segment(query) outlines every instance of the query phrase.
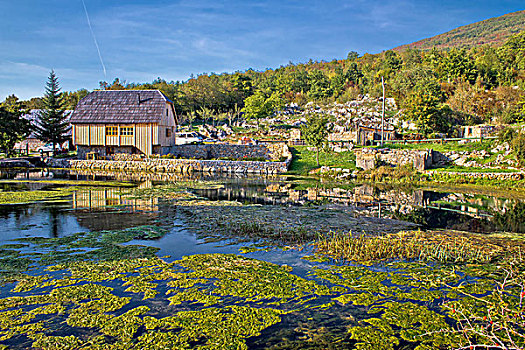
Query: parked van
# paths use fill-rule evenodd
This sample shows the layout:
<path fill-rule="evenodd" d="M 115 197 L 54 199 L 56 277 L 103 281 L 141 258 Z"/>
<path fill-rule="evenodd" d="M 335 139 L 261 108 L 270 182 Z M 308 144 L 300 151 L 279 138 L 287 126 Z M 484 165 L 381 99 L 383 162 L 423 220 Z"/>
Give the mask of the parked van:
<path fill-rule="evenodd" d="M 175 141 L 176 145 L 191 144 L 202 143 L 204 139 L 202 136 L 195 132 L 183 132 L 179 133 L 176 133 L 175 137 Z"/>

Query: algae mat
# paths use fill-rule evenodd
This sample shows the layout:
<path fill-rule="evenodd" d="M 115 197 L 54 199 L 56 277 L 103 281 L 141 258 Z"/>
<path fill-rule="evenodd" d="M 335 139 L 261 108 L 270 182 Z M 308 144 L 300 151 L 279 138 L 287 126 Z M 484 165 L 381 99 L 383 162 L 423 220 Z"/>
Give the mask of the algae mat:
<path fill-rule="evenodd" d="M 297 276 L 291 268 L 234 254 L 213 254 L 191 255 L 175 261 L 157 257 L 146 247 L 133 247 L 139 257 L 112 259 L 107 254 L 108 246 L 130 241 L 135 237 L 153 237 L 164 234 L 156 227 L 141 227 L 130 230 L 85 234 L 59 239 L 33 239 L 29 242 L 3 246 L 3 249 L 23 255 L 29 244 L 52 249 L 66 250 L 89 245 L 99 246 L 85 254 L 78 253 L 60 263 L 42 268 L 49 260 L 33 258 L 24 272 L 19 271 L 4 288 L 9 290 L 9 296 L 0 300 L 0 344 L 14 348 L 63 349 L 235 349 L 262 348 L 289 349 L 313 348 L 400 349 L 446 349 L 469 345 L 474 340 L 454 326 L 468 313 L 471 319 L 487 317 L 487 309 L 484 303 L 499 300 L 523 315 L 520 296 L 520 284 L 508 281 L 503 294 L 494 289 L 500 277 L 499 268 L 469 265 L 462 268 L 423 264 L 394 262 L 364 265 L 336 265 L 319 262 L 306 277 Z M 319 317 L 333 312 L 337 313 L 325 325 Z M 497 313 L 489 311 L 490 322 L 498 324 Z M 302 315 L 312 316 L 298 322 Z"/>

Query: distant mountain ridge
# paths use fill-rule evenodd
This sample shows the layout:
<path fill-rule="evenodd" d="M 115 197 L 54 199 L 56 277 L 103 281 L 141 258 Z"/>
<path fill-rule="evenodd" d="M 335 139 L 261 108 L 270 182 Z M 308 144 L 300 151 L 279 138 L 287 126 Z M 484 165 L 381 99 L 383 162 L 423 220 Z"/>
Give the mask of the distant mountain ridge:
<path fill-rule="evenodd" d="M 445 33 L 409 44 L 403 45 L 393 49 L 398 51 L 410 48 L 424 50 L 428 50 L 434 47 L 439 49 L 462 48 L 469 48 L 474 46 L 487 44 L 491 46 L 500 46 L 511 36 L 525 30 L 525 10 L 515 12 L 492 18 L 482 21 L 459 27 Z"/>

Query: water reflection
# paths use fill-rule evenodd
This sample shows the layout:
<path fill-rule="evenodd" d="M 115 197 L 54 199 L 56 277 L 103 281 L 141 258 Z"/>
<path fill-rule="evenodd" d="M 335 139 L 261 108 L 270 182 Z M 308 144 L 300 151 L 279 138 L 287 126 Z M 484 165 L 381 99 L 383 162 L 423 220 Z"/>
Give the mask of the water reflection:
<path fill-rule="evenodd" d="M 224 186 L 192 190 L 198 195 L 214 201 L 226 200 L 265 205 L 306 206 L 323 206 L 352 212 L 353 216 L 374 217 L 408 221 L 430 229 L 438 228 L 462 230 L 473 232 L 492 232 L 496 230 L 519 232 L 525 232 L 523 202 L 521 200 L 482 195 L 465 192 L 442 192 L 417 189 L 383 188 L 374 186 L 357 184 L 324 184 L 317 182 L 301 182 L 279 177 L 245 177 L 241 176 L 219 177 L 197 173 L 190 176 L 174 174 L 132 173 L 105 171 L 66 171 L 50 172 L 46 170 L 31 170 L 22 172 L 1 172 L 0 177 L 4 179 L 20 180 L 20 183 L 3 184 L 5 190 L 38 190 L 50 185 L 36 180 L 54 179 L 131 181 L 137 183 L 139 188 L 150 188 L 158 184 L 185 181 L 218 181 Z M 160 209 L 159 199 L 154 197 L 145 199 L 126 196 L 127 188 L 91 188 L 74 192 L 70 207 L 80 226 L 92 230 L 123 228 L 150 223 L 161 218 L 167 219 L 169 214 Z M 48 209 L 46 222 L 50 223 L 50 235 L 56 235 L 65 229 L 61 226 L 60 208 Z M 16 215 L 17 209 L 1 208 L 0 215 Z"/>

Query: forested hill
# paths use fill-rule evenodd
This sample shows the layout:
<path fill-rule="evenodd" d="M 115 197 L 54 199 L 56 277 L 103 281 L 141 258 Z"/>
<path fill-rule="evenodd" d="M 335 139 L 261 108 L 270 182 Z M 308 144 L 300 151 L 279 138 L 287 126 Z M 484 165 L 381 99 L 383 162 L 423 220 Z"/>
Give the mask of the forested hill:
<path fill-rule="evenodd" d="M 487 44 L 491 46 L 500 46 L 512 35 L 519 33 L 525 29 L 525 10 L 516 12 L 478 22 L 457 28 L 445 33 L 409 44 L 398 47 L 393 50 L 403 50 L 409 48 L 415 48 L 423 50 L 428 50 L 434 47 L 441 49 L 460 48 L 470 48 L 477 45 Z"/>

